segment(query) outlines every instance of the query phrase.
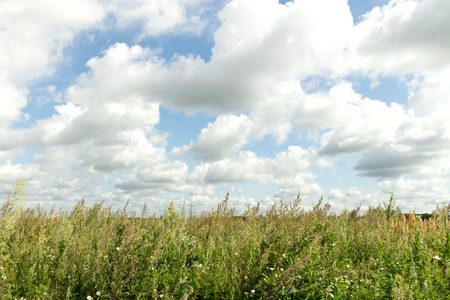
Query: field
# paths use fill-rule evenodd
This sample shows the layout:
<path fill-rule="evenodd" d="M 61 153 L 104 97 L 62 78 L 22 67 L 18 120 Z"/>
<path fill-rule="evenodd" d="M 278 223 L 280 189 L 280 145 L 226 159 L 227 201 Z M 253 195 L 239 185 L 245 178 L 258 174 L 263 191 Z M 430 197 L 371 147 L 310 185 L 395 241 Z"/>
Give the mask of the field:
<path fill-rule="evenodd" d="M 242 216 L 227 204 L 228 196 L 214 210 L 195 215 L 184 207 L 177 210 L 173 202 L 161 217 L 150 216 L 146 207 L 139 213 L 130 214 L 125 208 L 116 212 L 102 206 L 102 202 L 87 208 L 82 200 L 73 209 L 45 211 L 39 208 L 24 209 L 24 181 L 19 180 L 1 209 L 0 228 L 0 299 L 341 299 L 444 299 L 450 297 L 450 233 L 447 206 L 438 207 L 428 219 L 424 220 L 412 213 L 402 214 L 396 206 L 392 192 L 390 200 L 363 213 L 357 208 L 337 215 L 329 211 L 329 206 L 320 200 L 311 211 L 303 211 L 300 196 L 287 203 L 282 201 L 264 212 L 257 207 L 250 207 Z"/>

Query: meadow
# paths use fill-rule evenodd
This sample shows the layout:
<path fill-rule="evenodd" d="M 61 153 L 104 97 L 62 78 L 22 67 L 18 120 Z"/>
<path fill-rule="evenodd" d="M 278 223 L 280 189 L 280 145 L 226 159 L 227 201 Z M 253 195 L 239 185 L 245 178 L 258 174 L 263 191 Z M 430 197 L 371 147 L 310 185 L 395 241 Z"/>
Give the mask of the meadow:
<path fill-rule="evenodd" d="M 249 207 L 242 216 L 228 204 L 228 196 L 213 210 L 195 214 L 184 206 L 177 211 L 173 201 L 162 216 L 150 215 L 147 206 L 139 212 L 128 212 L 126 207 L 115 212 L 99 203 L 87 208 L 83 200 L 70 209 L 45 211 L 39 207 L 25 209 L 24 181 L 20 179 L 10 193 L 0 212 L 0 299 L 447 299 L 450 295 L 450 235 L 448 206 L 437 207 L 431 216 L 424 220 L 412 213 L 402 214 L 396 205 L 393 193 L 388 201 L 361 213 L 359 207 L 337 214 L 330 212 L 330 206 L 319 200 L 312 210 L 302 210 L 300 195 L 288 203 L 281 201 L 264 212 L 258 207 Z"/>

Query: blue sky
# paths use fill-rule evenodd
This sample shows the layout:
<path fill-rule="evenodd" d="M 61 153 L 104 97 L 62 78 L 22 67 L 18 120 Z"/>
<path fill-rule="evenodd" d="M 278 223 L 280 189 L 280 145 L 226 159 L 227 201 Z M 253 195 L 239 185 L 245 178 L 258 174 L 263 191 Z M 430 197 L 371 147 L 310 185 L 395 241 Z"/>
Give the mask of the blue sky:
<path fill-rule="evenodd" d="M 168 1 L 38 0 L 31 4 L 24 0 L 6 0 L 0 6 L 0 177 L 0 194 L 4 199 L 17 178 L 27 176 L 29 205 L 68 207 L 84 197 L 89 205 L 105 199 L 105 205 L 120 209 L 129 198 L 130 206 L 138 211 L 146 202 L 155 213 L 161 213 L 173 199 L 179 208 L 184 200 L 198 211 L 214 207 L 229 192 L 231 203 L 241 212 L 249 205 L 260 203 L 264 209 L 283 198 L 289 200 L 301 193 L 305 209 L 310 207 L 322 196 L 337 213 L 346 208 L 376 206 L 390 197 L 385 190 L 393 191 L 402 210 L 428 212 L 448 201 L 450 193 L 450 123 L 446 112 L 450 110 L 450 44 L 446 30 L 450 25 L 450 4 L 444 0 L 376 0 L 366 1 L 322 0 L 284 1 L 262 0 L 172 0 Z"/>

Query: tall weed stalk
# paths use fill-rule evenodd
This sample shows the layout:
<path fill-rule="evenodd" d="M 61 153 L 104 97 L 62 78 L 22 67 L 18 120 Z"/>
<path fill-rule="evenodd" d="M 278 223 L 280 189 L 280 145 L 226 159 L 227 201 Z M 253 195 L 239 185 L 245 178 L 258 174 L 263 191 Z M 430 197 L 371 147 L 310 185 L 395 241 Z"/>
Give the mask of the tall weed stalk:
<path fill-rule="evenodd" d="M 46 212 L 40 208 L 24 209 L 25 193 L 25 182 L 21 179 L 12 190 L 1 211 L 0 268 L 0 299 L 7 299 L 169 299 L 427 299 L 444 299 L 450 292 L 450 235 L 447 206 L 439 207 L 427 221 L 411 213 L 405 215 L 394 209 L 394 201 L 390 200 L 384 208 L 372 207 L 362 214 L 359 207 L 338 215 L 330 211 L 330 206 L 320 199 L 311 211 L 302 208 L 300 195 L 292 201 L 281 201 L 263 212 L 259 205 L 250 207 L 240 216 L 234 207 L 230 207 L 228 194 L 213 210 L 195 215 L 191 210 L 187 215 L 185 204 L 179 212 L 172 201 L 162 216 L 151 216 L 148 207 L 144 207 L 139 217 L 125 208 L 115 212 L 101 202 L 88 207 L 82 200 L 71 209 Z"/>

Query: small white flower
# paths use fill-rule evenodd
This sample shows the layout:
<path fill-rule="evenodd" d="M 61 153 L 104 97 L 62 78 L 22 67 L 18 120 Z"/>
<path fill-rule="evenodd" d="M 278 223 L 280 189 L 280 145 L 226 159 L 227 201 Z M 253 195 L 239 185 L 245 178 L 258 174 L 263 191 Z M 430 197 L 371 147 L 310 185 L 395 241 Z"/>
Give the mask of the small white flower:
<path fill-rule="evenodd" d="M 118 247 L 116 247 L 116 250 L 119 251 L 121 249 Z"/>
<path fill-rule="evenodd" d="M 251 290 L 251 293 L 255 293 L 255 290 Z"/>
<path fill-rule="evenodd" d="M 437 260 L 441 260 L 441 258 L 440 257 L 436 255 L 437 256 L 432 257 Z"/>
<path fill-rule="evenodd" d="M 284 271 L 284 269 L 282 268 L 279 269 L 282 271 Z"/>
<path fill-rule="evenodd" d="M 87 296 L 87 298 L 88 300 L 92 300 L 93 298 L 91 296 Z"/>
<path fill-rule="evenodd" d="M 100 296 L 101 294 L 98 290 L 96 293 L 97 296 Z"/>
<path fill-rule="evenodd" d="M 334 297 L 334 296 L 331 292 L 330 295 L 333 299 Z"/>
<path fill-rule="evenodd" d="M 269 269 L 273 271 L 274 269 L 275 268 L 271 268 Z"/>

